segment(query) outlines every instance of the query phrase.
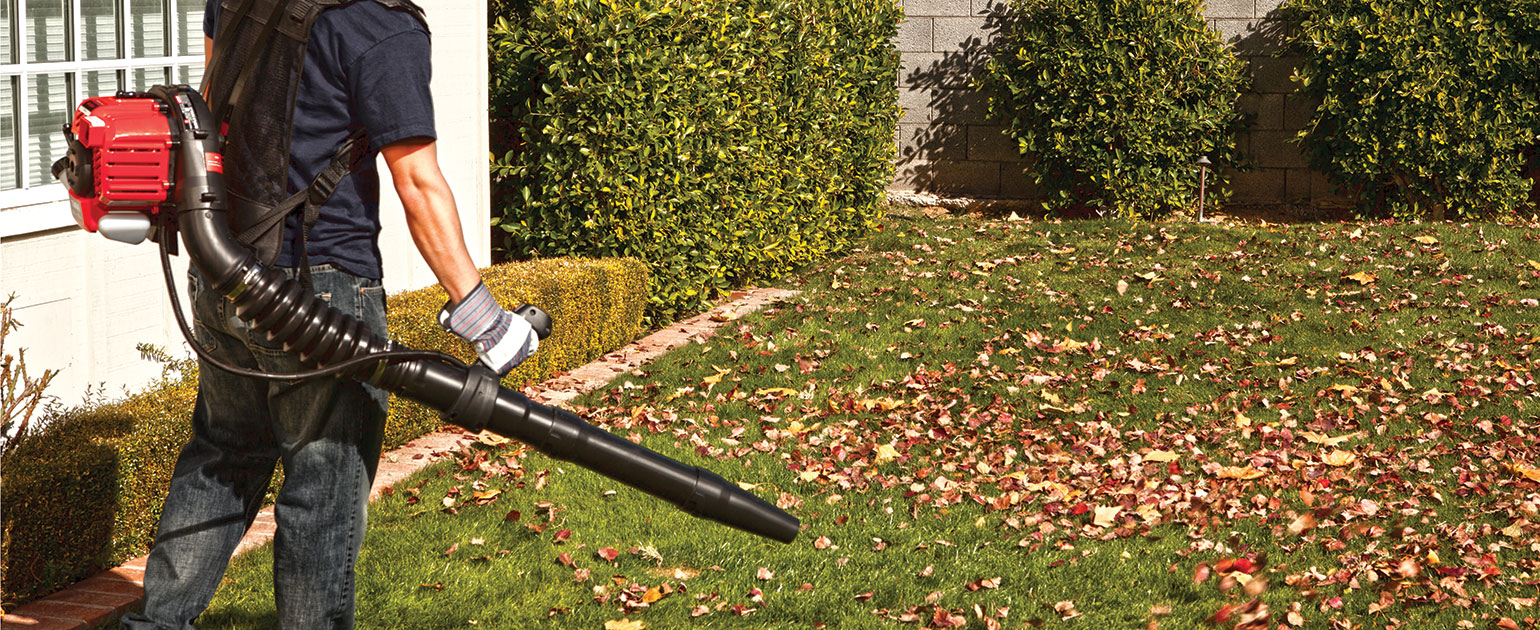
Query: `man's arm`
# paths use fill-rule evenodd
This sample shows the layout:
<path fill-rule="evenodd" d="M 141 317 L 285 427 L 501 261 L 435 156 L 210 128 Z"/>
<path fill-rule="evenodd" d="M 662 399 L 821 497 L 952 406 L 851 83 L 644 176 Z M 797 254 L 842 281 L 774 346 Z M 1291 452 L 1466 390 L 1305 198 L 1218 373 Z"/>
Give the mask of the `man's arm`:
<path fill-rule="evenodd" d="M 380 150 L 391 173 L 395 189 L 402 203 L 408 228 L 415 245 L 449 295 L 451 302 L 457 304 L 469 294 L 481 280 L 466 246 L 453 194 L 438 165 L 435 141 L 425 138 L 413 138 L 390 144 Z"/>
<path fill-rule="evenodd" d="M 468 252 L 453 195 L 438 165 L 435 142 L 431 138 L 419 137 L 395 142 L 381 148 L 405 213 L 407 224 L 415 245 L 449 295 L 450 301 L 439 313 L 439 324 L 475 345 L 482 362 L 501 376 L 538 350 L 538 337 L 525 319 L 504 309 L 482 282 Z"/>

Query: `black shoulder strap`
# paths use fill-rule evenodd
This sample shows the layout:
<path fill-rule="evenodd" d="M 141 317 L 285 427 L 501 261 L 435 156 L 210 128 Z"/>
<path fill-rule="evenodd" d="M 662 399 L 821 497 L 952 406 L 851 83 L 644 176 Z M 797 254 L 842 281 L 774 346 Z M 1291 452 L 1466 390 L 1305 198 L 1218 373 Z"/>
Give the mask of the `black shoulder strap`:
<path fill-rule="evenodd" d="M 426 29 L 425 12 L 410 0 L 221 0 L 223 14 L 203 88 L 218 121 L 229 123 L 235 114 L 250 122 L 252 115 L 245 108 L 272 105 L 266 91 L 287 89 L 291 117 L 298 70 L 288 79 L 291 85 L 269 85 L 273 74 L 261 69 L 267 48 L 284 41 L 301 55 L 287 58 L 290 65 L 303 63 L 303 52 L 316 19 L 326 10 L 360 1 L 373 1 L 385 7 L 409 13 Z M 361 128 L 339 144 L 330 163 L 319 172 L 304 189 L 289 195 L 270 194 L 281 191 L 283 176 L 271 180 L 268 192 L 242 198 L 237 239 L 272 256 L 277 256 L 277 236 L 283 232 L 282 222 L 288 215 L 303 210 L 299 247 L 302 283 L 309 287 L 308 253 L 305 248 L 311 227 L 318 221 L 321 209 L 344 178 L 359 168 L 369 154 L 370 140 Z M 287 152 L 287 132 L 275 128 L 289 119 L 278 113 L 274 117 L 258 116 L 264 133 L 275 141 L 282 135 L 282 152 Z M 277 155 L 256 161 L 260 164 L 277 163 Z M 280 166 L 286 173 L 287 159 Z M 249 24 L 243 32 L 238 25 Z"/>

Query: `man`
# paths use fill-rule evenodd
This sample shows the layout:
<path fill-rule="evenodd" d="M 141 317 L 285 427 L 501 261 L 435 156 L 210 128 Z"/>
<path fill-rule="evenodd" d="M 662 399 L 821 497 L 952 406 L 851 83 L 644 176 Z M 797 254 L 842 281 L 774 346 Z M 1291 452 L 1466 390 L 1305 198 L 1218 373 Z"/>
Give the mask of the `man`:
<path fill-rule="evenodd" d="M 145 574 L 145 609 L 123 618 L 123 628 L 188 628 L 212 598 L 232 552 L 262 504 L 276 461 L 282 461 L 286 478 L 275 505 L 274 586 L 279 624 L 286 628 L 350 628 L 354 621 L 354 567 L 365 530 L 367 499 L 379 456 L 388 395 L 352 379 L 324 378 L 286 384 L 238 377 L 202 362 L 192 438 L 179 457 Z M 361 0 L 322 12 L 312 28 L 296 99 L 289 170 L 290 189 L 301 190 L 330 161 L 336 147 L 356 128 L 369 134 L 370 151 L 361 168 L 345 178 L 322 208 L 305 244 L 315 293 L 382 335 L 386 329 L 379 233 L 378 181 L 374 151 L 385 158 L 415 245 L 450 296 L 440 323 L 475 344 L 483 362 L 502 375 L 537 350 L 538 341 L 529 324 L 497 304 L 480 280 L 464 241 L 455 202 L 437 162 L 430 78 L 429 34 L 416 15 L 369 0 Z M 300 371 L 299 361 L 236 318 L 230 302 L 210 289 L 194 270 L 189 283 L 198 342 L 225 362 L 275 373 Z M 297 278 L 299 216 L 289 216 L 276 265 Z M 205 17 L 205 54 L 211 56 L 219 19 L 219 0 L 209 0 Z"/>

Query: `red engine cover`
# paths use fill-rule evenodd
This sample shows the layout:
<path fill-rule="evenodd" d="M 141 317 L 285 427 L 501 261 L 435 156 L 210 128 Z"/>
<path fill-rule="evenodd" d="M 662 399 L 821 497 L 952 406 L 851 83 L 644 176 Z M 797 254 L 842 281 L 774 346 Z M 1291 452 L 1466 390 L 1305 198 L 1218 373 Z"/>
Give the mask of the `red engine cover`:
<path fill-rule="evenodd" d="M 77 109 L 71 127 L 72 132 L 91 155 L 93 194 L 86 198 L 71 194 L 77 206 L 75 216 L 84 229 L 95 232 L 101 217 L 107 212 L 138 211 L 152 216 L 171 197 L 174 187 L 172 172 L 172 139 L 169 121 L 158 100 L 149 97 L 135 98 L 99 97 L 83 101 Z"/>

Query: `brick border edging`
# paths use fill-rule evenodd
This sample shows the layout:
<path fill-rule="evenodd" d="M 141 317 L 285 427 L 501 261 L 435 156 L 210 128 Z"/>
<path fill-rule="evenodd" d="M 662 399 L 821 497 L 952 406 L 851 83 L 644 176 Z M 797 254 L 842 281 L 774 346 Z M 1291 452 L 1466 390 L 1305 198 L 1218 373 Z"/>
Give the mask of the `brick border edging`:
<path fill-rule="evenodd" d="M 557 406 L 603 386 L 617 376 L 649 362 L 678 347 L 713 336 L 719 328 L 737 318 L 772 303 L 796 297 L 800 291 L 764 288 L 733 293 L 727 302 L 699 315 L 677 322 L 587 364 L 523 390 L 532 400 Z M 38 630 L 74 630 L 95 628 L 140 605 L 146 556 L 141 556 L 0 616 L 0 626 Z M 474 435 L 461 431 L 447 431 L 424 435 L 382 456 L 371 492 L 371 501 L 383 491 L 475 439 Z M 266 544 L 277 530 L 271 505 L 261 511 L 233 553 L 237 555 Z"/>

